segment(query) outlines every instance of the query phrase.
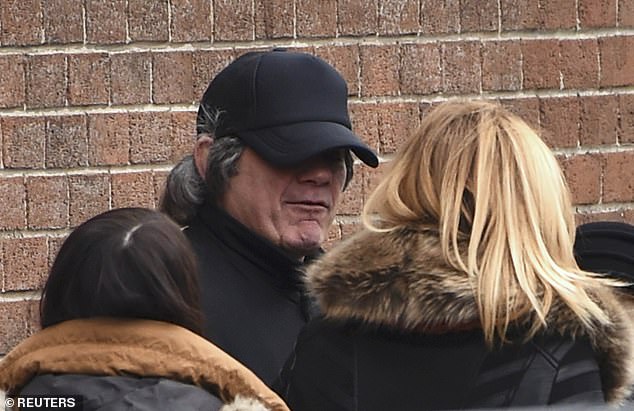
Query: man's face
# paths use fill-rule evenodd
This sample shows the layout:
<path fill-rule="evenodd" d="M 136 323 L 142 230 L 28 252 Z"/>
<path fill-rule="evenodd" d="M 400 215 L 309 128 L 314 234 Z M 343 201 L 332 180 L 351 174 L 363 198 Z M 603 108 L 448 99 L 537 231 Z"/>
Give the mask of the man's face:
<path fill-rule="evenodd" d="M 326 238 L 329 227 L 334 219 L 336 207 L 339 203 L 346 174 L 343 150 L 335 150 L 318 155 L 295 167 L 281 168 L 273 166 L 265 161 L 247 146 L 238 162 L 238 174 L 230 180 L 228 188 L 220 205 L 231 215 L 254 232 L 258 233 L 298 258 L 305 256 L 316 250 Z"/>

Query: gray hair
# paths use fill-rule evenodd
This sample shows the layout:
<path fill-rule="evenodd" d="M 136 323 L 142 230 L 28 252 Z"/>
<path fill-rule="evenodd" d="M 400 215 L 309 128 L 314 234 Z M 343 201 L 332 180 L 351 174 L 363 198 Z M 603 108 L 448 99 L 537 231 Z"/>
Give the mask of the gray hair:
<path fill-rule="evenodd" d="M 194 218 L 202 204 L 207 201 L 217 205 L 227 189 L 230 178 L 236 175 L 238 171 L 237 163 L 244 149 L 244 145 L 241 140 L 233 136 L 214 138 L 214 132 L 220 119 L 221 111 L 208 108 L 201 104 L 197 123 L 198 137 L 205 135 L 211 136 L 213 141 L 210 147 L 204 179 L 199 175 L 192 155 L 185 156 L 171 171 L 167 178 L 164 191 L 159 203 L 159 209 L 180 224 L 186 225 Z"/>

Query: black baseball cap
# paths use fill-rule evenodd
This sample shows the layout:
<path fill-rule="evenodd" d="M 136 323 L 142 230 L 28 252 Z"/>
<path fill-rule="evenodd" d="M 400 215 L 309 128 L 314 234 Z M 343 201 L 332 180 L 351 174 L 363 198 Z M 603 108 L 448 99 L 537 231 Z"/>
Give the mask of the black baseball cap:
<path fill-rule="evenodd" d="M 345 81 L 333 67 L 318 57 L 308 54 L 275 49 L 271 51 L 246 53 L 238 58 L 221 71 L 210 83 L 202 98 L 198 112 L 198 133 L 204 132 L 200 125 L 204 123 L 204 111 L 220 110 L 219 123 L 214 133 L 216 138 L 232 135 L 236 136 L 268 162 L 280 166 L 292 166 L 327 150 L 340 148 L 349 149 L 363 162 L 372 167 L 377 167 L 379 162 L 375 153 L 352 132 L 347 106 L 347 87 Z"/>

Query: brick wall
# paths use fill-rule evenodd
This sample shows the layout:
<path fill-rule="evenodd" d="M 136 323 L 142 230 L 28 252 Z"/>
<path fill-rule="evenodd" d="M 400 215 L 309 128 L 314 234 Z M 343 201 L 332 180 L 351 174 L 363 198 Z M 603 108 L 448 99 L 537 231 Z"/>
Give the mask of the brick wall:
<path fill-rule="evenodd" d="M 500 101 L 538 128 L 559 157 L 572 189 L 579 221 L 613 219 L 634 222 L 634 4 L 629 0 L 110 0 L 1 0 L 0 5 L 0 292 L 0 356 L 37 328 L 38 292 L 57 249 L 71 228 L 87 218 L 110 208 L 132 205 L 154 207 L 169 167 L 192 148 L 196 101 L 213 75 L 233 58 L 248 50 L 281 46 L 317 54 L 333 64 L 348 81 L 354 128 L 387 162 L 431 105 L 456 96 L 479 97 Z M 345 196 L 341 213 L 331 231 L 331 243 L 355 230 L 362 204 L 382 172 L 356 165 L 356 178 Z"/>

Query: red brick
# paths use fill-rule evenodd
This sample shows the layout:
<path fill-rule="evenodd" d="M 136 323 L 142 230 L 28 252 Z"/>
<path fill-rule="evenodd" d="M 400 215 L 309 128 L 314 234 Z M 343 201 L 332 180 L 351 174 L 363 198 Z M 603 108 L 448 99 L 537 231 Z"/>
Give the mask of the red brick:
<path fill-rule="evenodd" d="M 540 99 L 540 121 L 542 137 L 547 144 L 552 148 L 573 147 L 577 145 L 579 137 L 579 129 L 580 111 L 578 99 L 573 97 L 566 97 L 562 98 L 548 98 Z"/>
<path fill-rule="evenodd" d="M 379 3 L 378 22 L 379 34 L 402 34 L 417 33 L 419 30 L 420 10 L 418 0 L 383 0 Z"/>
<path fill-rule="evenodd" d="M 401 60 L 399 77 L 400 79 L 400 89 L 402 94 L 409 95 L 432 94 L 442 90 L 442 74 L 441 51 L 440 46 L 436 43 L 427 43 L 425 44 L 403 44 L 401 47 Z"/>
<path fill-rule="evenodd" d="M 524 83 L 524 89 L 541 89 L 550 88 L 559 89 L 560 85 L 559 58 L 559 45 L 558 40 L 525 40 L 521 41 L 521 45 L 523 57 Z"/>
<path fill-rule="evenodd" d="M 210 1 L 206 0 L 171 0 L 171 42 L 183 42 L 206 41 L 211 40 L 212 31 L 211 16 L 212 10 Z"/>
<path fill-rule="evenodd" d="M 498 0 L 460 0 L 460 10 L 461 32 L 471 32 L 494 31 L 498 31 Z"/>
<path fill-rule="evenodd" d="M 293 2 L 285 0 L 255 0 L 255 35 L 256 39 L 292 38 L 294 35 L 295 6 Z"/>
<path fill-rule="evenodd" d="M 153 113 L 129 113 L 130 131 L 130 162 L 134 164 L 145 163 L 158 163 L 165 162 L 171 159 L 172 136 L 171 131 L 171 120 L 169 112 L 157 112 Z"/>
<path fill-rule="evenodd" d="M 4 355 L 33 333 L 39 322 L 39 318 L 37 308 L 40 301 L 34 300 L 21 300 L 17 301 L 6 301 L 0 302 L 0 328 L 4 337 L 0 341 L 0 355 Z"/>
<path fill-rule="evenodd" d="M 72 116 L 60 116 L 50 117 L 47 119 L 46 168 L 64 168 L 82 166 L 88 166 L 88 157 L 87 134 L 86 117 L 83 115 L 76 115 Z"/>
<path fill-rule="evenodd" d="M 151 208 L 155 207 L 153 177 L 151 172 L 137 172 L 135 173 L 120 173 L 112 174 L 112 191 L 111 195 L 112 201 L 112 208 L 131 207 L 142 207 Z"/>
<path fill-rule="evenodd" d="M 399 88 L 399 49 L 397 45 L 360 45 L 361 83 L 361 96 L 370 96 L 397 95 Z"/>
<path fill-rule="evenodd" d="M 634 143 L 634 95 L 630 94 L 619 95 L 619 108 L 620 116 L 619 139 L 620 143 Z"/>
<path fill-rule="evenodd" d="M 6 238 L 2 240 L 3 247 L 4 283 L 5 290 L 16 291 L 31 290 L 35 290 L 42 287 L 48 271 L 47 254 L 47 242 L 45 237 L 33 237 L 29 238 Z"/>
<path fill-rule="evenodd" d="M 500 103 L 508 110 L 518 116 L 531 127 L 534 131 L 539 132 L 540 128 L 539 118 L 540 114 L 539 100 L 536 98 L 520 98 L 516 99 L 506 99 L 500 100 Z"/>
<path fill-rule="evenodd" d="M 630 51 L 634 49 L 634 36 L 619 36 L 617 37 L 604 37 L 599 39 L 601 70 L 600 83 L 601 87 L 620 86 L 634 85 L 634 70 L 631 69 L 634 67 L 634 53 Z"/>
<path fill-rule="evenodd" d="M 550 29 L 567 29 L 576 28 L 577 20 L 577 13 L 575 1 L 567 0 L 546 0 L 548 1 L 539 2 L 540 6 L 541 28 Z"/>
<path fill-rule="evenodd" d="M 64 235 L 57 237 L 47 237 L 48 245 L 48 261 L 49 271 L 61 247 L 68 236 L 69 235 Z"/>
<path fill-rule="evenodd" d="M 352 124 L 352 130 L 359 136 L 374 150 L 378 150 L 379 146 L 379 108 L 376 103 L 354 103 L 349 105 L 349 111 Z"/>
<path fill-rule="evenodd" d="M 337 0 L 323 0 L 316 2 L 313 0 L 296 0 L 296 26 L 297 36 L 301 38 L 308 37 L 335 37 L 337 29 Z"/>
<path fill-rule="evenodd" d="M 26 177 L 26 184 L 27 206 L 27 223 L 29 228 L 38 229 L 65 228 L 68 224 L 68 214 L 69 210 L 68 195 L 68 182 L 66 176 L 43 176 L 39 177 Z"/>
<path fill-rule="evenodd" d="M 605 144 L 612 145 L 617 143 L 618 131 L 619 104 L 617 96 L 590 96 L 580 98 L 581 117 L 580 126 L 580 142 L 582 146 L 593 146 Z"/>
<path fill-rule="evenodd" d="M 432 34 L 457 33 L 460 29 L 460 1 L 444 1 L 440 2 L 436 0 L 421 0 L 421 31 L 425 34 Z"/>
<path fill-rule="evenodd" d="M 578 11 L 580 27 L 583 28 L 596 28 L 605 27 L 612 28 L 616 26 L 617 18 L 617 0 L 578 0 Z M 628 2 L 621 1 L 619 4 Z"/>
<path fill-rule="evenodd" d="M 85 0 L 86 14 L 86 39 L 87 43 L 100 44 L 125 43 L 126 39 L 127 0 L 111 0 L 107 1 L 99 0 Z"/>
<path fill-rule="evenodd" d="M 84 105 L 109 104 L 110 78 L 109 79 L 110 64 L 108 55 L 104 53 L 97 54 L 86 54 L 70 55 L 68 58 L 68 79 L 69 83 L 68 98 L 69 105 Z"/>
<path fill-rule="evenodd" d="M 334 67 L 342 76 L 346 81 L 348 89 L 348 94 L 352 96 L 359 96 L 359 66 L 360 58 L 358 45 L 324 45 L 315 48 L 315 55 L 323 59 Z"/>
<path fill-rule="evenodd" d="M 586 40 L 562 40 L 560 43 L 560 55 L 561 71 L 563 79 L 563 85 L 565 89 L 576 88 L 594 88 L 598 87 L 599 77 L 599 61 L 598 57 L 599 53 L 597 39 L 588 39 Z"/>
<path fill-rule="evenodd" d="M 45 39 L 46 43 L 79 43 L 83 42 L 83 7 L 75 0 L 48 0 L 42 1 Z"/>
<path fill-rule="evenodd" d="M 592 154 L 576 155 L 571 157 L 559 159 L 563 171 L 570 189 L 572 196 L 573 204 L 591 204 L 599 202 L 601 194 L 601 183 L 602 161 L 600 156 Z"/>
<path fill-rule="evenodd" d="M 128 0 L 128 28 L 129 36 L 132 41 L 167 41 L 169 36 L 168 31 L 168 0 L 156 0 L 152 1 L 142 0 Z"/>
<path fill-rule="evenodd" d="M 135 53 L 113 54 L 110 55 L 111 85 L 112 83 L 111 100 L 113 104 L 145 104 L 150 103 L 151 98 L 150 93 L 151 64 L 149 52 Z"/>
<path fill-rule="evenodd" d="M 337 215 L 359 215 L 363 206 L 363 185 L 362 172 L 361 168 L 366 166 L 361 166 L 360 164 L 356 164 L 354 168 L 354 175 L 342 197 L 341 202 L 337 210 Z"/>
<path fill-rule="evenodd" d="M 41 44 L 43 39 L 42 15 L 41 0 L 2 0 L 0 19 L 1 34 L 0 43 L 4 46 L 15 46 Z"/>
<path fill-rule="evenodd" d="M 223 50 L 198 50 L 194 52 L 192 57 L 193 73 L 193 90 L 194 98 L 199 101 L 211 80 L 225 67 L 234 60 L 235 56 L 233 49 L 225 49 Z"/>
<path fill-rule="evenodd" d="M 521 89 L 522 77 L 522 64 L 521 49 L 519 41 L 492 41 L 483 43 L 482 70 L 482 90 L 500 91 L 504 90 L 508 91 Z"/>
<path fill-rule="evenodd" d="M 94 166 L 107 165 L 123 165 L 129 162 L 130 141 L 129 134 L 129 119 L 127 113 L 114 113 L 112 114 L 90 114 L 88 117 L 88 160 L 89 164 Z"/>
<path fill-rule="evenodd" d="M 451 42 L 443 44 L 443 91 L 450 93 L 475 93 L 480 92 L 482 75 L 481 70 L 481 43 L 474 41 L 460 41 L 458 42 Z"/>
<path fill-rule="evenodd" d="M 214 0 L 214 39 L 217 41 L 245 41 L 254 39 L 254 7 L 252 0 Z"/>
<path fill-rule="evenodd" d="M 345 36 L 349 35 L 358 36 L 368 35 L 377 33 L 377 13 L 378 9 L 377 4 L 377 0 L 338 0 L 338 33 Z"/>
<path fill-rule="evenodd" d="M 25 74 L 26 58 L 22 55 L 5 55 L 0 57 L 0 108 L 11 108 L 22 107 L 25 103 L 25 91 L 26 87 Z"/>
<path fill-rule="evenodd" d="M 12 230 L 23 229 L 26 225 L 26 195 L 24 177 L 2 177 L 0 180 L 0 208 L 2 211 L 2 218 L 0 218 L 0 230 Z"/>
<path fill-rule="evenodd" d="M 27 74 L 26 97 L 27 107 L 31 108 L 48 107 L 61 107 L 65 105 L 66 99 L 66 60 L 64 55 L 60 54 L 53 55 L 34 55 L 28 57 Z"/>
<path fill-rule="evenodd" d="M 629 152 L 609 153 L 603 154 L 605 160 L 603 202 L 607 203 L 612 202 L 630 202 L 634 200 L 634 181 L 631 176 L 634 175 L 634 150 Z"/>
<path fill-rule="evenodd" d="M 618 6 L 619 4 L 618 11 L 618 19 L 617 26 L 623 28 L 630 28 L 634 27 L 634 2 L 630 1 L 619 1 Z"/>
<path fill-rule="evenodd" d="M 539 2 L 532 0 L 500 0 L 501 14 L 501 26 L 502 31 L 508 31 L 528 29 L 534 29 L 539 27 L 541 19 L 540 17 Z"/>
<path fill-rule="evenodd" d="M 70 226 L 75 227 L 94 216 L 109 209 L 110 182 L 108 174 L 92 174 L 88 175 L 71 175 L 68 177 L 70 202 L 69 207 L 69 214 Z"/>
<path fill-rule="evenodd" d="M 43 168 L 45 159 L 46 128 L 44 117 L 5 117 L 1 119 L 2 123 L 3 145 L 3 162 L 5 168 Z"/>
<path fill-rule="evenodd" d="M 186 155 L 192 154 L 193 149 L 196 139 L 196 132 L 195 128 L 196 120 L 196 112 L 171 112 L 171 123 L 172 141 L 171 156 L 170 160 L 175 162 L 180 160 Z"/>
<path fill-rule="evenodd" d="M 153 102 L 159 104 L 166 103 L 170 104 L 177 103 L 190 103 L 194 102 L 193 91 L 193 85 L 192 52 L 170 52 L 166 53 L 153 53 Z"/>
<path fill-rule="evenodd" d="M 403 144 L 415 131 L 418 127 L 420 122 L 418 107 L 417 103 L 384 103 L 379 106 L 379 131 L 380 147 L 379 152 L 382 154 L 389 154 L 398 151 Z"/>

